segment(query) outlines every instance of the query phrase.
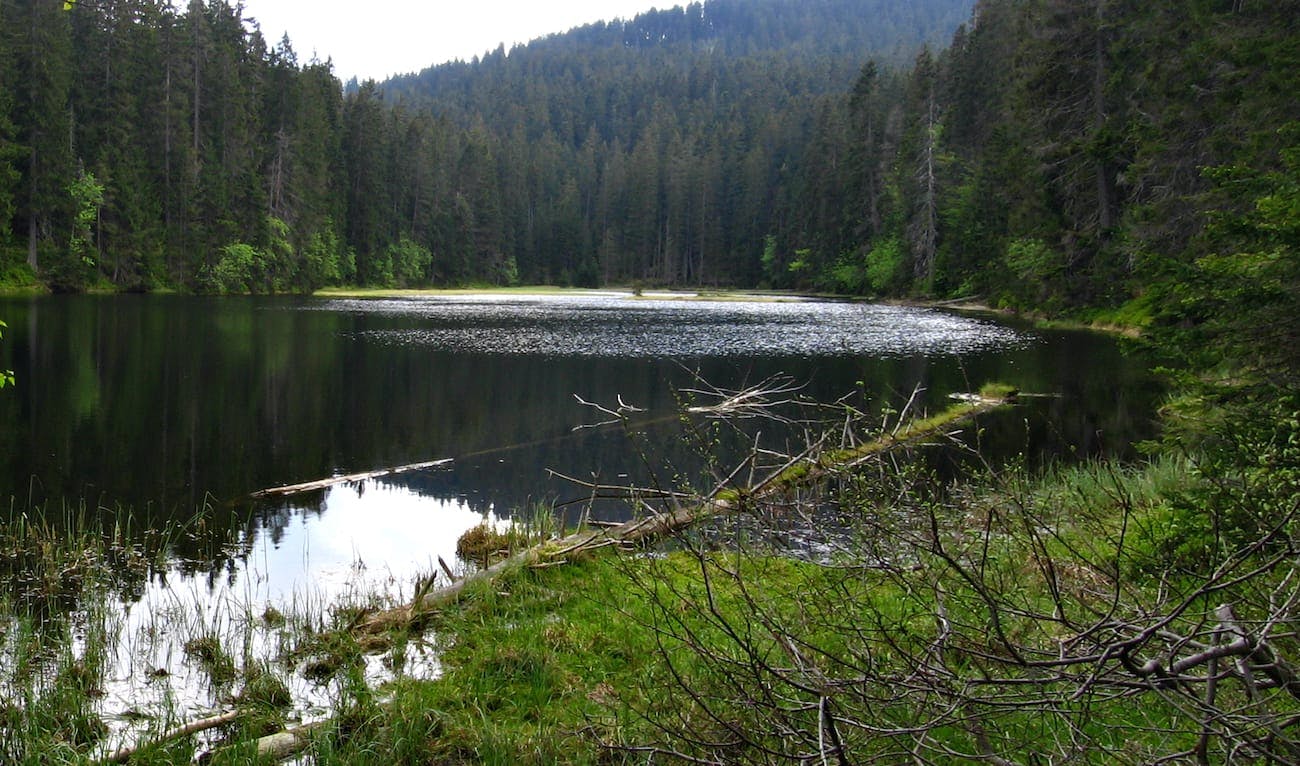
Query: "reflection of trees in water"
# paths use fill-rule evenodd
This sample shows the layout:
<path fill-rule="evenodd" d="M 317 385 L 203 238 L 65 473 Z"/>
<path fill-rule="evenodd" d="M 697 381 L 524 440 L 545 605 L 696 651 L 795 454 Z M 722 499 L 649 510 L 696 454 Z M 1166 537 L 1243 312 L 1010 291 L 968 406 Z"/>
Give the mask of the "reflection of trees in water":
<path fill-rule="evenodd" d="M 98 504 L 132 506 L 131 536 L 171 529 L 203 508 L 204 523 L 169 543 L 178 557 L 220 578 L 235 571 L 234 562 L 261 534 L 278 543 L 298 514 L 320 513 L 320 497 L 296 497 L 285 503 L 252 505 L 240 499 L 261 488 L 439 458 L 454 458 L 452 470 L 415 473 L 394 481 L 429 498 L 461 498 L 473 511 L 506 514 L 553 501 L 581 499 L 584 490 L 548 476 L 549 469 L 586 479 L 669 486 L 699 477 L 710 457 L 723 466 L 752 446 L 744 437 L 707 445 L 681 437 L 676 390 L 691 385 L 695 374 L 717 386 L 738 389 L 780 373 L 806 385 L 802 395 L 828 403 L 851 392 L 868 412 L 903 404 L 917 383 L 927 388 L 927 404 L 938 407 L 947 393 L 999 378 L 1028 391 L 1061 394 L 983 422 L 980 443 L 985 455 L 1087 455 L 1144 435 L 1154 399 L 1140 360 L 1123 359 L 1112 339 L 1080 334 L 1046 334 L 1041 342 L 1010 351 L 939 357 L 765 357 L 686 360 L 472 354 L 372 342 L 367 331 L 420 328 L 421 317 L 298 310 L 296 301 L 255 299 L 214 300 L 158 296 L 124 300 L 37 301 L 16 312 L 5 342 L 50 385 L 21 387 L 0 398 L 0 421 L 30 424 L 0 446 L 0 493 L 30 497 L 32 506 L 50 498 L 86 497 Z M 644 410 L 648 425 L 631 438 L 618 428 L 572 431 L 592 417 L 573 397 L 611 404 L 618 397 Z M 764 426 L 764 439 L 781 449 L 786 435 Z"/>

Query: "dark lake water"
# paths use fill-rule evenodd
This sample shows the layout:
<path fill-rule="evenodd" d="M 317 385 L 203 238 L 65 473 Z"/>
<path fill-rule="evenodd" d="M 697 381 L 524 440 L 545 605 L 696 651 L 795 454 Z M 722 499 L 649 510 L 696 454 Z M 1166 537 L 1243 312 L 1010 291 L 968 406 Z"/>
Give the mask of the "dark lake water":
<path fill-rule="evenodd" d="M 0 393 L 0 494 L 15 510 L 69 501 L 131 514 L 134 528 L 164 527 L 207 506 L 217 527 L 237 527 L 242 550 L 292 561 L 284 588 L 320 566 L 353 573 L 358 563 L 379 561 L 402 573 L 448 551 L 460 531 L 485 516 L 503 517 L 541 503 L 582 498 L 587 490 L 550 476 L 548 470 L 601 481 L 664 480 L 692 468 L 695 458 L 675 430 L 682 388 L 741 388 L 782 374 L 801 385 L 800 396 L 828 402 L 856 392 L 854 402 L 870 410 L 903 403 L 919 384 L 926 406 L 941 407 L 947 394 L 998 379 L 1044 395 L 982 424 L 981 445 L 989 455 L 1080 456 L 1127 449 L 1133 438 L 1148 435 L 1156 390 L 1142 360 L 1123 353 L 1117 340 L 1089 333 L 1044 332 L 930 310 L 849 303 L 686 301 L 597 294 L 576 296 L 470 295 L 435 299 L 361 300 L 165 296 L 55 297 L 0 301 L 0 317 L 10 325 L 0 345 L 0 368 L 13 368 L 19 384 Z M 450 457 L 450 466 L 264 504 L 246 500 L 258 489 Z M 633 417 L 648 436 L 631 441 L 620 428 L 574 429 L 602 418 L 575 398 L 611 406 L 621 399 L 645 411 Z M 200 564 L 211 555 L 197 542 L 181 554 Z M 208 560 L 214 568 L 231 570 L 231 561 Z"/>
<path fill-rule="evenodd" d="M 1143 359 L 1125 354 L 1114 338 L 1079 332 L 1046 332 L 932 310 L 814 301 L 740 302 L 635 299 L 622 293 L 574 296 L 473 296 L 396 300 L 151 296 L 63 297 L 0 301 L 0 318 L 9 324 L 0 345 L 0 369 L 13 369 L 18 385 L 0 392 L 0 524 L 39 507 L 56 520 L 80 511 L 129 521 L 133 536 L 160 530 L 174 543 L 161 565 L 126 578 L 114 619 L 122 626 L 101 706 L 113 729 L 127 742 L 139 720 L 121 711 L 162 709 L 187 719 L 221 708 L 220 696 L 179 650 L 186 636 L 216 634 L 258 656 L 282 653 L 284 635 L 252 618 L 268 606 L 310 614 L 354 595 L 383 591 L 399 601 L 409 596 L 417 576 L 436 571 L 439 556 L 453 563 L 456 538 L 478 522 L 506 523 L 518 510 L 582 499 L 589 491 L 550 475 L 549 470 L 594 481 L 671 484 L 702 469 L 678 418 L 688 388 L 739 389 L 769 380 L 788 380 L 809 401 L 847 401 L 869 413 L 903 405 L 919 385 L 921 408 L 942 408 L 948 396 L 997 379 L 1042 395 L 981 421 L 977 434 L 982 453 L 993 461 L 1075 459 L 1103 453 L 1128 454 L 1132 440 L 1149 436 L 1159 391 Z M 447 466 L 267 501 L 249 500 L 256 490 L 444 458 Z M 770 421 L 752 421 L 746 435 L 715 446 L 725 465 L 759 430 L 767 447 L 795 449 L 795 437 Z M 299 674 L 292 681 L 297 717 L 309 719 L 327 709 L 330 692 Z M 576 398 L 607 406 L 634 405 L 632 437 L 620 427 L 582 428 L 603 418 Z M 608 519 L 628 512 L 608 502 L 596 510 Z"/>

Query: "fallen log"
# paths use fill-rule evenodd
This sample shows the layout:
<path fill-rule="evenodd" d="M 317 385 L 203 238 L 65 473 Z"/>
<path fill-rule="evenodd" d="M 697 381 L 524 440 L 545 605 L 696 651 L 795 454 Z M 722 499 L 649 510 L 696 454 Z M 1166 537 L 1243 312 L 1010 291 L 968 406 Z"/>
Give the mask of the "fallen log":
<path fill-rule="evenodd" d="M 379 635 L 414 625 L 428 610 L 456 601 L 469 586 L 494 579 L 507 571 L 526 566 L 554 566 L 567 561 L 570 555 L 609 546 L 630 547 L 647 544 L 708 518 L 783 492 L 820 481 L 836 471 L 845 470 L 901 446 L 917 443 L 947 432 L 963 422 L 1013 402 L 1018 393 L 1007 388 L 994 395 L 967 396 L 938 415 L 897 426 L 893 431 L 853 449 L 826 452 L 813 457 L 813 448 L 793 458 L 758 483 L 740 490 L 728 487 L 740 467 L 710 494 L 692 504 L 681 505 L 670 512 L 652 514 L 602 529 L 586 530 L 533 546 L 448 585 L 419 594 L 410 604 L 374 613 L 352 628 L 361 635 Z M 262 737 L 257 744 L 258 757 L 284 760 L 304 750 L 310 743 L 310 733 L 329 722 L 324 721 Z M 668 495 L 674 502 L 682 502 L 681 495 Z"/>
<path fill-rule="evenodd" d="M 236 721 L 244 711 L 233 710 L 221 714 L 189 722 L 164 732 L 150 742 L 124 747 L 101 759 L 96 763 L 101 765 L 125 763 L 145 748 L 215 728 Z"/>
<path fill-rule="evenodd" d="M 410 625 L 422 614 L 436 607 L 456 600 L 470 585 L 495 578 L 504 572 L 519 567 L 544 565 L 572 554 L 609 546 L 632 547 L 645 545 L 688 527 L 699 521 L 798 487 L 816 483 L 835 472 L 851 468 L 891 450 L 923 441 L 947 432 L 963 422 L 1011 403 L 1018 394 L 1010 390 L 999 396 L 976 395 L 959 401 L 940 414 L 912 422 L 857 448 L 827 452 L 813 458 L 810 451 L 794 458 L 753 486 L 739 490 L 727 487 L 725 482 L 706 497 L 664 513 L 654 513 L 605 528 L 581 531 L 528 548 L 445 586 L 427 591 L 410 604 L 374 613 L 359 623 L 356 629 L 364 634 L 379 634 Z M 680 496 L 673 495 L 672 500 L 680 502 Z"/>
<path fill-rule="evenodd" d="M 284 496 L 328 488 L 341 484 L 358 482 L 370 479 L 448 465 L 454 461 L 450 458 L 440 459 L 373 471 L 339 476 L 303 483 L 260 490 L 252 493 L 250 497 L 254 499 L 276 496 Z"/>
<path fill-rule="evenodd" d="M 282 761 L 300 753 L 310 745 L 313 733 L 325 725 L 328 721 L 319 721 L 272 734 L 259 739 L 257 745 L 257 755 L 259 759 L 269 759 L 277 761 Z"/>

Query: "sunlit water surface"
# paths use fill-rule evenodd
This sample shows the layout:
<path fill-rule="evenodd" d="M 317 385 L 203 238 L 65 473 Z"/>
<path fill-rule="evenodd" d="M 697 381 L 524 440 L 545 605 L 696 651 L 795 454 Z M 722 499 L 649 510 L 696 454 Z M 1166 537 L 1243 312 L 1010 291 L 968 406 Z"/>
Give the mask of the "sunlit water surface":
<path fill-rule="evenodd" d="M 629 301 L 626 295 L 614 294 L 565 300 L 548 297 L 447 298 L 436 303 L 401 300 L 330 302 L 320 310 L 352 310 L 417 319 L 421 326 L 365 331 L 366 338 L 387 344 L 428 346 L 461 353 L 555 355 L 574 357 L 716 357 L 869 355 L 876 358 L 959 355 L 1024 345 L 1030 338 L 1004 326 L 933 311 L 870 304 L 799 301 L 714 301 L 644 298 Z"/>

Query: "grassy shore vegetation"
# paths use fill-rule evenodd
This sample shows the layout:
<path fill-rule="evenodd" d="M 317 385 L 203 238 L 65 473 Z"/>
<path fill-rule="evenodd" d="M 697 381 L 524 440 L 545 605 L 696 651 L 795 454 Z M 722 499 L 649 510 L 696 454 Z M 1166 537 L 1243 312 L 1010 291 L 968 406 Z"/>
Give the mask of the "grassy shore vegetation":
<path fill-rule="evenodd" d="M 921 469 L 857 477 L 842 487 L 860 527 L 850 543 L 816 562 L 767 553 L 757 538 L 738 548 L 718 549 L 707 535 L 683 537 L 671 554 L 597 554 L 563 567 L 514 571 L 500 581 L 475 587 L 460 603 L 431 617 L 442 650 L 443 677 L 399 684 L 390 703 L 324 731 L 318 763 L 378 763 L 396 753 L 405 762 L 474 763 L 743 762 L 952 762 L 956 760 L 1025 763 L 1046 755 L 1082 762 L 1145 763 L 1180 754 L 1191 762 L 1251 761 L 1293 750 L 1290 723 L 1300 709 L 1292 663 L 1296 639 L 1289 622 L 1294 571 L 1269 529 L 1223 535 L 1219 514 L 1202 517 L 1221 477 L 1208 476 L 1192 461 L 1167 456 L 1138 467 L 1085 465 L 1034 478 L 1018 470 L 938 490 Z"/>

